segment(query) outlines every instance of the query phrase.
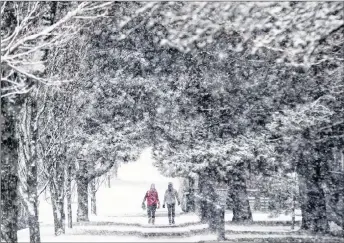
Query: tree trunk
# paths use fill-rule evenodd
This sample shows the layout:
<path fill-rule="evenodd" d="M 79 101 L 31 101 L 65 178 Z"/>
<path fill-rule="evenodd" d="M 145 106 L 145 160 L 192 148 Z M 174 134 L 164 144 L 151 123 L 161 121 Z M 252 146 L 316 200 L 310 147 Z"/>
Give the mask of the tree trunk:
<path fill-rule="evenodd" d="M 72 168 L 70 164 L 69 164 L 67 168 L 66 179 L 66 189 L 67 207 L 67 212 L 68 224 L 68 228 L 72 228 L 72 208 L 71 204 L 72 204 L 71 182 L 71 172 Z"/>
<path fill-rule="evenodd" d="M 56 161 L 53 166 L 53 169 L 51 178 L 50 187 L 51 199 L 53 208 L 54 226 L 54 231 L 56 236 L 60 235 L 65 233 L 65 213 L 64 209 L 65 187 L 65 163 L 66 159 L 65 154 L 65 149 L 59 152 L 61 154 L 56 155 Z M 62 143 L 60 146 L 63 147 Z"/>
<path fill-rule="evenodd" d="M 9 102 L 9 99 L 3 98 L 1 100 L 1 118 L 0 120 L 1 132 L 1 198 L 0 202 L 1 208 L 0 207 L 1 216 L 1 234 L 0 238 L 6 242 L 17 242 L 18 218 L 18 196 L 17 192 L 18 178 L 18 169 L 17 165 L 18 161 L 18 141 L 15 133 L 16 115 L 18 111 L 14 108 L 19 104 Z"/>
<path fill-rule="evenodd" d="M 107 184 L 108 188 L 111 188 L 111 176 L 109 172 L 107 175 Z"/>
<path fill-rule="evenodd" d="M 91 196 L 91 212 L 93 215 L 97 215 L 96 198 L 96 191 L 97 193 L 96 186 L 96 179 L 93 179 L 90 184 Z"/>
<path fill-rule="evenodd" d="M 187 207 L 187 212 L 195 212 L 195 205 L 194 190 L 194 186 L 195 182 L 193 178 L 189 177 L 188 179 L 189 185 L 188 190 L 189 194 L 188 195 L 187 205 L 186 209 Z"/>
<path fill-rule="evenodd" d="M 38 196 L 37 189 L 38 185 L 37 176 L 37 163 L 38 159 L 37 152 L 38 127 L 37 124 L 38 120 L 37 99 L 34 94 L 30 93 L 25 98 L 24 104 L 21 110 L 18 114 L 17 125 L 17 135 L 19 139 L 18 156 L 18 170 L 20 182 L 20 186 L 18 188 L 21 193 L 22 198 L 27 210 L 27 216 L 30 235 L 30 242 L 40 242 L 40 228 L 38 218 Z"/>
<path fill-rule="evenodd" d="M 102 167 L 96 169 L 92 166 L 85 160 L 79 160 L 79 170 L 76 171 L 76 177 L 77 189 L 78 199 L 77 222 L 89 221 L 88 212 L 88 183 L 92 180 L 105 174 L 111 169 L 114 164 L 114 160 L 109 160 L 105 162 L 107 163 L 102 163 Z M 104 161 L 104 158 L 99 159 Z"/>
<path fill-rule="evenodd" d="M 77 214 L 77 222 L 89 221 L 88 212 L 88 184 L 90 180 L 87 176 L 89 173 L 88 163 L 84 160 L 80 160 L 79 163 L 79 169 L 77 172 L 76 180 L 77 188 L 78 203 Z"/>
<path fill-rule="evenodd" d="M 208 205 L 206 200 L 205 199 L 205 193 L 206 195 L 205 188 L 205 179 L 204 177 L 200 175 L 199 178 L 199 184 L 198 186 L 199 190 L 199 194 L 201 197 L 202 198 L 198 198 L 199 209 L 200 219 L 203 223 L 207 222 L 207 211 Z"/>
<path fill-rule="evenodd" d="M 52 208 L 53 208 L 54 224 L 54 232 L 56 236 L 60 235 L 65 233 L 65 219 L 64 204 L 64 200 L 61 200 L 58 198 L 51 196 Z"/>
<path fill-rule="evenodd" d="M 237 168 L 232 174 L 230 177 L 230 182 L 231 190 L 230 194 L 232 199 L 233 205 L 233 216 L 232 221 L 235 222 L 250 222 L 253 220 L 249 202 L 248 197 L 246 185 L 245 172 L 239 168 Z"/>
<path fill-rule="evenodd" d="M 217 208 L 219 199 L 213 184 L 208 181 L 207 181 L 205 190 L 206 206 L 206 215 L 207 221 L 209 225 L 209 229 L 214 232 L 216 232 L 219 221 L 218 223 L 217 219 L 218 221 L 216 206 Z"/>
<path fill-rule="evenodd" d="M 76 181 L 77 185 L 78 204 L 77 217 L 77 222 L 89 221 L 88 212 L 88 178 L 84 177 L 78 177 Z"/>
<path fill-rule="evenodd" d="M 61 191 L 61 187 L 58 186 L 52 182 L 50 184 L 51 200 L 53 212 L 54 224 L 54 232 L 56 236 L 60 235 L 65 233 L 65 221 L 64 202 L 64 198 Z"/>
<path fill-rule="evenodd" d="M 206 175 L 200 175 L 199 178 L 199 185 L 201 197 L 200 202 L 200 214 L 201 222 L 206 223 L 210 224 L 209 225 L 210 230 L 214 232 L 216 231 L 216 212 L 215 207 L 217 199 L 217 196 L 214 189 L 213 185 L 210 180 L 208 174 L 204 174 Z"/>
<path fill-rule="evenodd" d="M 325 194 L 327 203 L 327 209 L 328 221 L 332 221 L 342 228 L 342 229 L 344 233 L 344 180 L 342 179 L 344 175 L 344 173 L 331 173 L 329 179 L 326 184 L 327 190 L 325 190 Z"/>
<path fill-rule="evenodd" d="M 307 201 L 308 201 L 307 197 L 307 193 L 306 180 L 300 174 L 298 179 L 299 183 L 299 189 L 300 203 L 300 207 L 302 216 L 301 223 L 301 228 L 306 229 L 307 227 L 307 223 L 308 221 L 307 216 L 309 216 L 310 215 L 306 214 Z"/>
<path fill-rule="evenodd" d="M 28 168 L 30 170 L 28 176 L 27 182 L 28 186 L 28 220 L 30 235 L 30 242 L 33 243 L 39 243 L 40 241 L 40 228 L 38 218 L 38 206 L 37 185 L 37 169 L 36 165 L 35 165 Z"/>
<path fill-rule="evenodd" d="M 120 164 L 116 163 L 114 165 L 114 177 L 117 178 L 118 176 L 118 169 L 119 165 Z"/>
<path fill-rule="evenodd" d="M 61 234 L 65 234 L 65 217 L 64 206 L 64 202 L 63 200 L 59 200 L 55 201 L 52 197 L 52 202 L 54 214 L 54 231 L 56 236 L 60 235 Z"/>
<path fill-rule="evenodd" d="M 28 110 L 31 110 L 31 113 L 28 118 L 29 118 L 31 134 L 31 139 L 29 147 L 31 152 L 30 156 L 31 155 L 27 165 L 27 176 L 28 198 L 28 219 L 30 234 L 30 243 L 40 243 L 40 230 L 38 218 L 38 200 L 37 189 L 38 185 L 37 176 L 37 162 L 38 158 L 37 153 L 38 126 L 37 121 L 38 123 L 38 113 L 37 98 L 30 95 L 27 99 L 29 100 L 28 105 L 30 106 Z"/>
<path fill-rule="evenodd" d="M 18 218 L 18 199 L 17 190 L 18 178 L 12 167 L 16 163 L 10 159 L 5 159 L 2 157 L 1 161 L 1 222 L 1 241 L 10 242 L 17 242 Z M 2 146 L 2 156 L 5 154 L 3 150 L 4 146 Z M 9 162 L 12 161 L 13 163 Z"/>
<path fill-rule="evenodd" d="M 301 206 L 302 218 L 301 229 L 311 231 L 311 232 L 328 233 L 329 231 L 329 226 L 327 217 L 326 202 L 325 194 L 321 184 L 321 180 L 313 176 L 309 176 L 308 178 L 300 178 L 300 190 Z"/>

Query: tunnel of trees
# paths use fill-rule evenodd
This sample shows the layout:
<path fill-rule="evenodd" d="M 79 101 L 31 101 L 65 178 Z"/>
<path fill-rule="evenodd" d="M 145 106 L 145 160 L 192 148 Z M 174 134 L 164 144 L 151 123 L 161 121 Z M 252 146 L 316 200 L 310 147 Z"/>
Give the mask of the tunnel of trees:
<path fill-rule="evenodd" d="M 343 4 L 338 2 L 314 3 L 294 2 L 258 4 L 254 3 L 111 2 L 1 2 L 1 199 L 1 238 L 8 242 L 17 242 L 19 204 L 26 208 L 31 242 L 40 242 L 39 216 L 37 210 L 38 196 L 48 189 L 51 198 L 56 236 L 65 233 L 65 219 L 67 214 L 68 227 L 72 227 L 71 206 L 71 182 L 77 184 L 78 204 L 77 221 L 88 221 L 88 199 L 90 186 L 94 205 L 96 188 L 94 183 L 111 174 L 122 163 L 135 160 L 144 147 L 152 147 L 156 165 L 164 175 L 176 177 L 199 177 L 199 195 L 208 195 L 215 185 L 207 182 L 226 183 L 233 208 L 233 222 L 252 222 L 252 210 L 248 201 L 247 184 L 275 180 L 288 181 L 286 175 L 297 174 L 299 195 L 297 195 L 302 213 L 302 229 L 314 232 L 327 233 L 330 220 L 344 228 L 343 191 L 343 168 L 335 154 L 342 153 L 344 124 L 343 67 L 344 43 Z M 201 219 L 209 221 L 212 216 L 212 208 L 205 196 L 199 203 Z M 309 25 L 310 12 L 315 25 Z M 275 18 L 270 13 L 275 11 L 281 13 Z M 287 189 L 281 189 L 278 193 L 288 194 Z M 67 202 L 67 213 L 63 207 Z"/>

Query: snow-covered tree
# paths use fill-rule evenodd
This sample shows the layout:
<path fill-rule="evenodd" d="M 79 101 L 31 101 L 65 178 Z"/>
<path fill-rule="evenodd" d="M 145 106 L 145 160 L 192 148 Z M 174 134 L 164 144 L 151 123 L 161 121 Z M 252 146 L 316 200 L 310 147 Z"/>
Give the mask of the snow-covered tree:
<path fill-rule="evenodd" d="M 335 96 L 336 102 L 332 102 L 331 107 L 336 110 L 331 118 L 323 121 L 322 125 L 313 127 L 317 133 L 316 127 L 321 130 L 325 128 L 331 130 L 332 135 L 324 137 L 324 133 L 319 133 L 320 137 L 316 140 L 312 136 L 311 141 L 324 140 L 328 142 L 339 141 L 342 134 L 340 113 L 338 108 L 342 103 L 341 92 L 342 83 L 341 74 L 343 44 L 341 40 L 343 27 L 343 5 L 339 3 L 229 3 L 221 5 L 223 3 L 166 3 L 160 12 L 162 16 L 154 23 L 153 19 L 150 24 L 151 29 L 161 28 L 165 31 L 157 32 L 161 39 L 161 43 L 178 49 L 183 52 L 199 52 L 198 47 L 205 50 L 207 46 L 213 48 L 221 32 L 225 32 L 229 37 L 238 36 L 236 42 L 228 41 L 224 46 L 235 52 L 247 54 L 235 59 L 244 63 L 260 63 L 259 67 L 266 67 L 263 63 L 271 64 L 271 58 L 275 57 L 277 62 L 271 71 L 267 68 L 267 77 L 274 76 L 265 82 L 253 75 L 257 85 L 253 91 L 262 102 L 253 103 L 256 121 L 268 124 L 274 111 L 294 109 L 295 105 L 300 109 L 308 110 L 310 106 L 313 107 L 313 102 Z M 308 227 L 303 222 L 303 228 L 318 231 L 326 230 L 326 223 L 313 227 Z M 315 118 L 319 110 L 309 111 L 314 113 L 309 116 L 311 124 L 319 118 Z M 308 219 L 305 212 L 305 221 L 313 222 L 319 215 Z M 313 169 L 306 166 L 301 166 L 306 173 Z M 221 53 L 226 59 L 230 59 L 233 55 Z M 322 106 L 321 112 L 331 111 L 331 109 Z M 204 97 L 203 89 L 196 97 Z M 300 118 L 300 122 L 308 123 L 308 119 Z M 297 89 L 290 85 L 300 82 Z M 326 82 L 317 87 L 313 85 L 320 84 L 325 78 Z M 293 114 L 287 113 L 286 118 L 292 118 Z M 235 105 L 246 104 L 248 102 L 239 102 Z M 268 60 L 259 60 L 258 57 L 264 57 Z M 321 154 L 326 155 L 327 147 Z M 244 97 L 251 96 L 245 92 Z M 284 85 L 282 81 L 289 80 Z M 324 199 L 323 193 L 319 198 Z M 328 143 L 322 145 L 329 147 Z M 323 159 L 328 160 L 327 155 Z M 290 124 L 285 127 L 291 128 Z M 294 158 L 299 161 L 299 157 Z M 200 100 L 195 101 L 199 104 Z M 315 11 L 306 11 L 311 9 Z M 243 92 L 242 88 L 238 89 Z"/>
<path fill-rule="evenodd" d="M 25 101 L 25 95 L 36 90 L 38 85 L 57 85 L 70 80 L 61 78 L 54 69 L 47 71 L 47 56 L 58 56 L 57 52 L 77 36 L 83 28 L 85 23 L 106 15 L 108 7 L 114 3 L 109 2 L 95 3 L 91 2 L 65 3 L 55 2 L 51 3 L 39 2 L 1 2 L 1 64 L 2 68 L 1 79 L 1 101 L 2 141 L 2 161 L 4 165 L 1 172 L 2 176 L 2 198 L 7 199 L 2 201 L 2 212 L 1 237 L 9 242 L 16 242 L 17 219 L 17 197 L 16 190 L 18 182 L 17 166 L 18 156 L 18 137 L 15 133 L 18 113 Z M 54 49 L 53 53 L 49 52 Z"/>

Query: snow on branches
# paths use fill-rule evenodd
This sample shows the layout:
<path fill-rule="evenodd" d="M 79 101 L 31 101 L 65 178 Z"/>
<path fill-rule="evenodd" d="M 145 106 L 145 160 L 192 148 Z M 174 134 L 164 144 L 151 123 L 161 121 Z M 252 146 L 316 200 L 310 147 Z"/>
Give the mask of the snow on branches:
<path fill-rule="evenodd" d="M 288 63 L 294 66 L 308 67 L 333 59 L 325 53 L 321 53 L 321 43 L 334 33 L 340 31 L 343 27 L 343 5 L 338 2 L 302 2 L 264 3 L 204 2 L 169 2 L 160 4 L 153 14 L 154 18 L 147 20 L 147 26 L 159 36 L 161 44 L 176 48 L 181 51 L 186 52 L 192 51 L 196 48 L 201 48 L 216 41 L 217 35 L 222 31 L 226 31 L 230 37 L 235 33 L 239 34 L 241 39 L 237 44 L 230 47 L 235 51 L 242 52 L 247 44 L 251 46 L 252 53 L 266 49 L 278 52 L 279 58 L 275 61 Z"/>
<path fill-rule="evenodd" d="M 86 16 L 89 18 L 96 18 L 105 16 L 107 12 L 107 8 L 113 3 L 109 2 L 95 3 L 90 2 L 70 3 L 70 6 L 56 6 L 62 3 L 29 2 L 3 2 L 1 5 L 2 20 L 1 29 L 1 57 L 2 75 L 1 79 L 2 97 L 6 97 L 27 92 L 32 88 L 35 83 L 52 84 L 58 84 L 67 80 L 60 80 L 52 75 L 42 75 L 45 69 L 45 52 L 53 47 L 60 47 L 75 37 L 77 33 L 81 30 L 82 25 L 75 20 Z"/>

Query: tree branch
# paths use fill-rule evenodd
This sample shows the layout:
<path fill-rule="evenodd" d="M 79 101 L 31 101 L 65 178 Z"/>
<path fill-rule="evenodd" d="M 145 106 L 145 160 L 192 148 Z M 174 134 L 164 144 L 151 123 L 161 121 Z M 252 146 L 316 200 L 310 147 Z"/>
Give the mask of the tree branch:
<path fill-rule="evenodd" d="M 99 168 L 95 170 L 90 173 L 89 174 L 88 180 L 89 182 L 94 179 L 94 178 L 99 177 L 107 172 L 111 169 L 114 164 L 115 161 L 112 159 L 113 160 L 109 160 L 108 159 L 107 164 L 103 165 Z"/>
<path fill-rule="evenodd" d="M 77 8 L 72 11 L 71 11 L 68 13 L 60 20 L 54 24 L 50 26 L 35 34 L 30 35 L 23 38 L 18 41 L 9 48 L 8 54 L 10 54 L 14 52 L 18 47 L 22 45 L 26 42 L 34 40 L 39 38 L 39 37 L 48 35 L 58 27 L 60 26 L 69 20 L 76 15 L 88 4 L 84 2 L 80 4 L 79 4 Z"/>

